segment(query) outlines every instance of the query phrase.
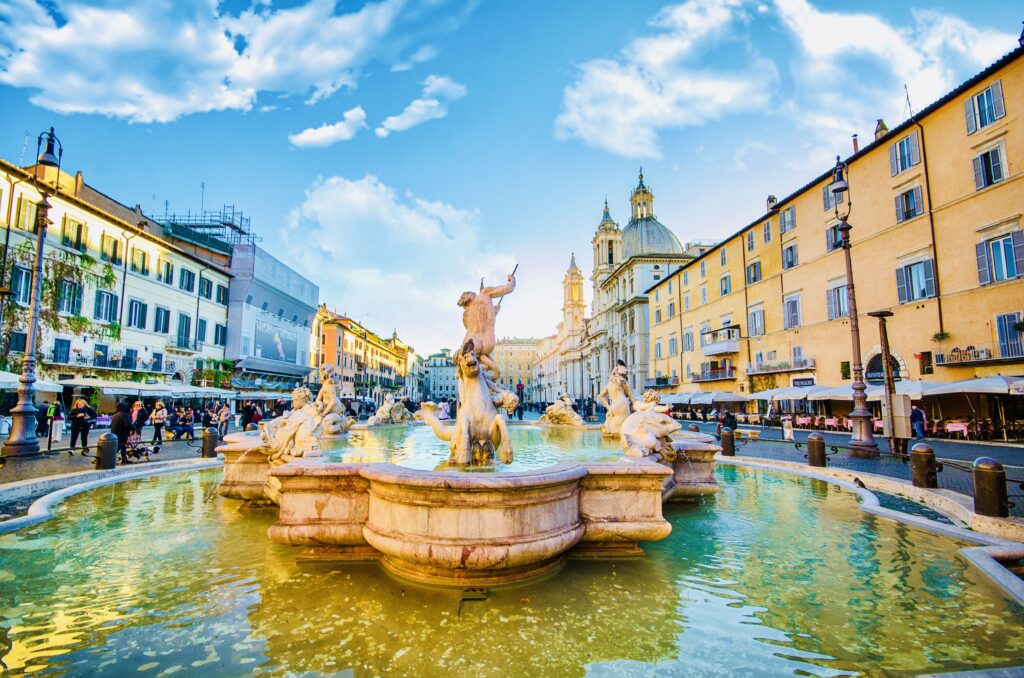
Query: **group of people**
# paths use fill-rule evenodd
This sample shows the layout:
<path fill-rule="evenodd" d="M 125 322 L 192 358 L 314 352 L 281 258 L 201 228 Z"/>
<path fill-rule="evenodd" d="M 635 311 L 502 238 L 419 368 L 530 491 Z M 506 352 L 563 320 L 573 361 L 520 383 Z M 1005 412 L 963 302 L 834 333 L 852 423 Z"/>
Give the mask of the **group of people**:
<path fill-rule="evenodd" d="M 122 463 L 130 463 L 129 452 L 140 458 L 144 455 L 148 460 L 150 452 L 159 453 L 165 433 L 171 435 L 174 440 L 194 440 L 197 418 L 203 428 L 216 427 L 221 436 L 226 434 L 231 413 L 228 403 L 217 403 L 198 409 L 181 406 L 170 409 L 161 401 L 157 401 L 149 412 L 142 401 L 136 401 L 131 405 L 123 401 L 117 404 L 110 425 L 110 431 L 118 439 L 118 454 Z M 72 454 L 77 442 L 81 438 L 83 456 L 87 454 L 89 429 L 95 424 L 96 412 L 82 399 L 78 399 L 70 413 L 71 423 L 71 445 L 68 454 Z M 153 430 L 150 447 L 143 446 L 141 432 L 146 424 L 152 424 Z"/>

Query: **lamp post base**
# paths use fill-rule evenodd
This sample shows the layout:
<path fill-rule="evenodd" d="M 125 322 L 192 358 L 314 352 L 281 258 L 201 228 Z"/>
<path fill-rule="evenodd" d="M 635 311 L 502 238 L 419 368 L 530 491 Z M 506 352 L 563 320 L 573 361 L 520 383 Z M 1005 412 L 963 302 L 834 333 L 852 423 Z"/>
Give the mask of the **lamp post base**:
<path fill-rule="evenodd" d="M 856 458 L 864 458 L 875 459 L 879 458 L 880 454 L 879 448 L 873 443 L 864 443 L 863 441 L 851 442 L 849 445 L 850 456 Z"/>
<path fill-rule="evenodd" d="M 12 425 L 9 436 L 3 445 L 2 452 L 3 457 L 22 457 L 39 455 L 41 450 L 39 440 L 35 435 L 36 418 L 34 406 L 31 412 L 18 411 L 17 405 L 11 412 L 12 418 Z"/>

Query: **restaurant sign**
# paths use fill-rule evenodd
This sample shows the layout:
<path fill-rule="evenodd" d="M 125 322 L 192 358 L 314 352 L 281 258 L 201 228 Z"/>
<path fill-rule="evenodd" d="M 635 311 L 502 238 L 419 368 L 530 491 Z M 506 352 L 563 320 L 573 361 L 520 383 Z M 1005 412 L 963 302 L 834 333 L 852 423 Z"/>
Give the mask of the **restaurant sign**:
<path fill-rule="evenodd" d="M 813 377 L 809 378 L 797 378 L 792 380 L 792 387 L 807 387 L 815 385 L 815 381 Z"/>
<path fill-rule="evenodd" d="M 868 361 L 865 370 L 865 378 L 868 383 L 874 385 L 883 385 L 885 377 L 882 355 L 879 353 L 871 357 Z M 901 381 L 900 363 L 894 358 L 890 356 L 890 363 L 892 367 L 893 377 L 896 382 Z"/>

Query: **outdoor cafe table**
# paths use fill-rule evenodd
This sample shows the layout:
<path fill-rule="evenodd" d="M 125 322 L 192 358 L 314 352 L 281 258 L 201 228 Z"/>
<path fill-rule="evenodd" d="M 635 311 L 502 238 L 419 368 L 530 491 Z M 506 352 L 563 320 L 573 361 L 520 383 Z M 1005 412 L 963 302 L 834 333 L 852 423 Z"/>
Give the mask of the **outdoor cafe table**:
<path fill-rule="evenodd" d="M 813 417 L 806 416 L 804 417 L 796 417 L 796 426 L 808 426 L 813 422 Z"/>
<path fill-rule="evenodd" d="M 947 422 L 945 425 L 945 432 L 950 433 L 961 432 L 965 438 L 969 436 L 970 432 L 970 425 L 965 422 Z"/>
<path fill-rule="evenodd" d="M 875 432 L 884 430 L 884 423 L 882 420 L 876 419 L 874 421 L 874 428 Z"/>
<path fill-rule="evenodd" d="M 837 417 L 825 418 L 825 423 L 826 427 L 838 428 L 839 424 L 839 421 Z"/>

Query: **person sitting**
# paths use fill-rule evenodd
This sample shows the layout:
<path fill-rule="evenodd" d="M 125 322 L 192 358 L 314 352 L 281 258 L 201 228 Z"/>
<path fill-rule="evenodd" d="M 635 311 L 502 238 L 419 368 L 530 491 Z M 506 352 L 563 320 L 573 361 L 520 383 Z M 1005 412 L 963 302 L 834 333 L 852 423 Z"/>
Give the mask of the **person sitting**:
<path fill-rule="evenodd" d="M 180 438 L 183 434 L 187 440 L 192 441 L 195 439 L 194 430 L 194 425 L 195 417 L 193 409 L 189 408 L 183 411 L 179 418 L 179 427 L 180 431 L 176 439 Z"/>

